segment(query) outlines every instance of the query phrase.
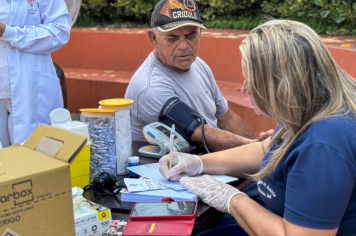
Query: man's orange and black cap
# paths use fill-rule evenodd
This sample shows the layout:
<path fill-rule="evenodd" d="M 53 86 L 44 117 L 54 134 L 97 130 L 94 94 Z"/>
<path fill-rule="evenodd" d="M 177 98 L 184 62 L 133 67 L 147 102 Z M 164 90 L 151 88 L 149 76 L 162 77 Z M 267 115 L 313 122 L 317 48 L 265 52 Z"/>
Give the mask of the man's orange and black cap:
<path fill-rule="evenodd" d="M 202 23 L 197 4 L 194 0 L 163 0 L 157 3 L 152 14 L 151 21 L 151 28 L 158 27 L 161 32 L 167 32 L 178 28 L 184 26 L 196 26 L 205 29 Z"/>

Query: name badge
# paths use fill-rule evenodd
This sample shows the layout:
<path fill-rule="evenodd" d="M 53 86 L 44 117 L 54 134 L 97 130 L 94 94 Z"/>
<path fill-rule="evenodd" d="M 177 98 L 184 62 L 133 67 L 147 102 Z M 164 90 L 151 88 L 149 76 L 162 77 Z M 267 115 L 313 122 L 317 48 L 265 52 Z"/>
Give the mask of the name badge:
<path fill-rule="evenodd" d="M 36 0 L 26 0 L 28 4 L 27 10 L 28 14 L 33 15 L 35 15 L 37 11 L 36 4 Z"/>

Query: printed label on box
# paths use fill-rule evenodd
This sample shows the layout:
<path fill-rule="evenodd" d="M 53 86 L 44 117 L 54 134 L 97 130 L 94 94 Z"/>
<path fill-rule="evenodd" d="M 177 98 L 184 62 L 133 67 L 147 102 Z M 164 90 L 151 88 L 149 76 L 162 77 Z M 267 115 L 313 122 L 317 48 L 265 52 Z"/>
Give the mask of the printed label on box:
<path fill-rule="evenodd" d="M 99 219 L 100 225 L 99 231 L 104 231 L 106 232 L 111 224 L 111 216 L 110 209 L 109 209 L 105 207 L 99 207 L 101 208 L 97 208 L 96 211 Z"/>
<path fill-rule="evenodd" d="M 87 216 L 76 219 L 75 218 L 75 222 L 76 236 L 89 236 L 92 231 L 94 231 L 98 230 L 99 222 L 97 214 L 94 213 Z"/>
<path fill-rule="evenodd" d="M 7 228 L 3 234 L 1 235 L 4 236 L 22 236 L 16 233 L 10 229 Z"/>
<path fill-rule="evenodd" d="M 110 213 L 109 209 L 105 209 L 101 210 L 102 209 L 98 209 L 96 210 L 98 214 L 99 220 L 100 221 L 110 218 Z"/>
<path fill-rule="evenodd" d="M 109 209 L 105 207 L 100 207 L 95 210 L 91 210 L 92 212 L 91 214 L 87 214 L 86 216 L 78 218 L 75 218 L 75 222 L 76 236 L 89 236 L 93 231 L 97 231 L 106 232 L 111 224 L 111 214 L 110 209 Z"/>

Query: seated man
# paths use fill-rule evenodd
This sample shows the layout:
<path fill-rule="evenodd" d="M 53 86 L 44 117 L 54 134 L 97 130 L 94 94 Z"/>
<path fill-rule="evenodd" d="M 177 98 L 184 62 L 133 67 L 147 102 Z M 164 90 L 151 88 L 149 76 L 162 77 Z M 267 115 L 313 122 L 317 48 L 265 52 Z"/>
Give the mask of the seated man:
<path fill-rule="evenodd" d="M 204 61 L 197 57 L 201 35 L 201 29 L 205 29 L 201 21 L 198 8 L 195 2 L 191 0 L 186 1 L 180 0 L 163 0 L 156 5 L 152 14 L 151 25 L 153 29 L 148 32 L 149 37 L 155 49 L 135 73 L 131 80 L 124 97 L 135 101 L 132 109 L 133 141 L 145 141 L 142 131 L 145 125 L 157 121 L 162 108 L 170 98 L 177 97 L 204 117 L 208 125 L 205 125 L 205 141 L 209 149 L 213 151 L 219 151 L 239 146 L 270 136 L 271 132 L 262 133 L 259 137 L 241 118 L 228 108 L 228 103 L 222 95 L 217 85 L 210 69 Z M 202 144 L 201 126 L 192 134 L 191 141 L 198 144 Z"/>

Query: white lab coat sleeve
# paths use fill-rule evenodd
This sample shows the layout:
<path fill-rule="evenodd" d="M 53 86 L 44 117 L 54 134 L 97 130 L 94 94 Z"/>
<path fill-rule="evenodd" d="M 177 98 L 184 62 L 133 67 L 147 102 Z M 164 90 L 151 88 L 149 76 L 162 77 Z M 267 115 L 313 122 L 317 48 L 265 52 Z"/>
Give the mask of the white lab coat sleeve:
<path fill-rule="evenodd" d="M 7 25 L 4 33 L 0 40 L 8 41 L 12 47 L 14 47 L 24 52 L 34 54 L 40 54 L 45 55 L 57 50 L 69 41 L 71 25 L 71 17 L 63 0 L 38 0 L 38 4 L 41 21 L 40 25 L 17 27 L 19 26 L 11 27 Z"/>

